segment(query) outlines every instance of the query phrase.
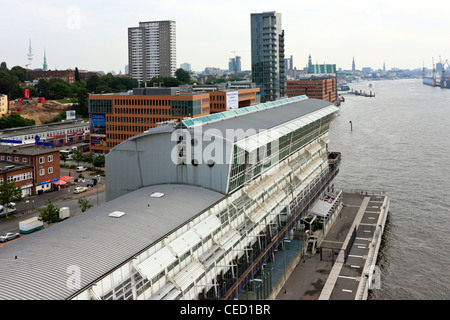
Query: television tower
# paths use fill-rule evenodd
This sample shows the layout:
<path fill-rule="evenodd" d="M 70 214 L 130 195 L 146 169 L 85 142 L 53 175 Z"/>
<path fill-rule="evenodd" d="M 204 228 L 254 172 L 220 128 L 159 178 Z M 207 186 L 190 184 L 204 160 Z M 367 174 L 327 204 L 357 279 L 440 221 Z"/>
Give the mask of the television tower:
<path fill-rule="evenodd" d="M 31 67 L 31 61 L 33 60 L 33 56 L 31 42 L 31 37 L 29 40 L 29 50 L 28 55 L 27 53 L 29 63 L 26 65 L 27 69 L 30 65 Z"/>

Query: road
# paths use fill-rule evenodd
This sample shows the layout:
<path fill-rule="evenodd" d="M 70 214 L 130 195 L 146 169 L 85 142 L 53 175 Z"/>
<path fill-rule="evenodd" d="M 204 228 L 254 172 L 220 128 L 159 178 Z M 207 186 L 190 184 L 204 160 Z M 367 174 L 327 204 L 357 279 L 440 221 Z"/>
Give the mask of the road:
<path fill-rule="evenodd" d="M 78 199 L 84 197 L 94 206 L 100 205 L 106 201 L 105 184 L 105 177 L 98 177 L 94 172 L 86 171 L 82 173 L 85 177 L 84 182 L 78 182 L 75 186 L 86 186 L 89 180 L 95 177 L 100 180 L 96 186 L 88 188 L 88 191 L 80 194 L 73 194 L 74 185 L 68 188 L 62 188 L 59 190 L 46 193 L 39 195 L 27 197 L 17 204 L 17 211 L 6 221 L 0 221 L 0 234 L 8 232 L 19 232 L 19 222 L 35 216 L 39 216 L 39 209 L 45 207 L 47 200 L 50 199 L 54 205 L 60 208 L 63 207 L 69 207 L 71 216 L 82 213 L 78 203 Z M 61 168 L 61 176 L 66 176 L 70 173 L 73 177 L 79 175 L 72 169 Z"/>

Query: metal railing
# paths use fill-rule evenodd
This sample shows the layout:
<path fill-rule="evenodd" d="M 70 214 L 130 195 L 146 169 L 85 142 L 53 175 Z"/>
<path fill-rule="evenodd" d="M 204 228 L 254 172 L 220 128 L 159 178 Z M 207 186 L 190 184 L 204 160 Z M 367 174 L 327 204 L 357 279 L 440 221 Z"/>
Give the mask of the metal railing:
<path fill-rule="evenodd" d="M 267 238 L 258 249 L 252 251 L 250 259 L 245 262 L 238 270 L 235 277 L 226 282 L 213 299 L 218 299 L 225 300 L 234 299 L 261 268 L 266 262 L 287 236 L 289 231 L 299 222 L 303 214 L 310 208 L 326 187 L 338 173 L 339 169 L 335 167 L 314 187 L 309 192 L 308 200 L 305 200 L 301 205 L 300 209 L 288 220 L 283 222 L 277 233 L 270 238 Z"/>

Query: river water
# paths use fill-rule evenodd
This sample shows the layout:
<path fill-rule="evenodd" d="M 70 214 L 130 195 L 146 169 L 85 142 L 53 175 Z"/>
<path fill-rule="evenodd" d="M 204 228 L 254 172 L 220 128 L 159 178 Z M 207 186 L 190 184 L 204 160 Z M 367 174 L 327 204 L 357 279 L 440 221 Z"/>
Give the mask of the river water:
<path fill-rule="evenodd" d="M 379 190 L 385 191 L 391 196 L 389 215 L 377 264 L 380 269 L 381 285 L 369 295 L 369 299 L 376 300 L 408 299 L 433 300 L 450 299 L 450 89 L 444 89 L 423 85 L 421 79 L 363 81 L 349 84 L 351 89 L 376 93 L 374 98 L 363 97 L 344 93 L 345 101 L 341 104 L 339 114 L 331 123 L 329 150 L 342 152 L 341 169 L 334 182 L 335 186 L 344 189 Z"/>

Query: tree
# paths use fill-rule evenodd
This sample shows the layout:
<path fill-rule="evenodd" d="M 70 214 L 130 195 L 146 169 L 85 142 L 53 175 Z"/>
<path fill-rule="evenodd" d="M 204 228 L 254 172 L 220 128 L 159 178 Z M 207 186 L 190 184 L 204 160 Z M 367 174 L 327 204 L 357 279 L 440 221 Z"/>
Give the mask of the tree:
<path fill-rule="evenodd" d="M 78 203 L 80 208 L 82 212 L 84 212 L 88 209 L 94 206 L 91 204 L 90 204 L 89 200 L 84 197 L 79 199 L 78 198 Z"/>
<path fill-rule="evenodd" d="M 71 92 L 71 88 L 67 83 L 63 82 L 56 82 L 50 85 L 50 96 L 56 99 L 60 99 L 65 98 L 70 96 Z"/>
<path fill-rule="evenodd" d="M 79 164 L 79 162 L 83 161 L 83 157 L 84 157 L 81 151 L 78 150 L 74 152 L 72 156 L 72 159 Z"/>
<path fill-rule="evenodd" d="M 75 80 L 76 82 L 80 82 L 81 80 L 79 73 L 79 71 L 77 67 L 75 69 Z"/>
<path fill-rule="evenodd" d="M 88 105 L 89 93 L 88 89 L 81 87 L 83 88 L 78 88 L 76 89 L 75 98 L 76 101 L 75 108 L 77 115 L 87 117 L 89 114 L 88 109 Z"/>
<path fill-rule="evenodd" d="M 175 75 L 177 79 L 178 80 L 183 83 L 186 84 L 190 82 L 191 78 L 189 72 L 181 68 L 180 68 L 176 70 Z"/>
<path fill-rule="evenodd" d="M 38 220 L 47 223 L 53 223 L 58 222 L 60 221 L 59 214 L 60 209 L 54 205 L 50 199 L 48 199 L 47 202 L 46 207 L 43 208 L 39 210 L 40 212 Z"/>
<path fill-rule="evenodd" d="M 12 202 L 16 203 L 22 200 L 22 192 L 20 188 L 15 186 L 15 182 L 13 181 L 7 182 L 9 181 L 4 180 L 0 185 L 0 205 L 2 205 L 5 209 L 5 214 L 7 219 L 8 217 L 8 210 L 10 207 L 10 203 Z"/>
<path fill-rule="evenodd" d="M 61 153 L 60 156 L 60 160 L 63 160 L 64 161 L 64 165 L 65 165 L 67 160 L 68 160 L 68 155 L 65 153 Z"/>
<path fill-rule="evenodd" d="M 90 92 L 95 92 L 96 89 L 100 82 L 100 80 L 99 76 L 95 75 L 93 75 L 87 80 L 86 87 L 89 93 Z"/>
<path fill-rule="evenodd" d="M 95 167 L 103 167 L 105 164 L 105 159 L 104 155 L 100 155 L 96 156 L 93 160 L 93 162 L 92 162 Z"/>

